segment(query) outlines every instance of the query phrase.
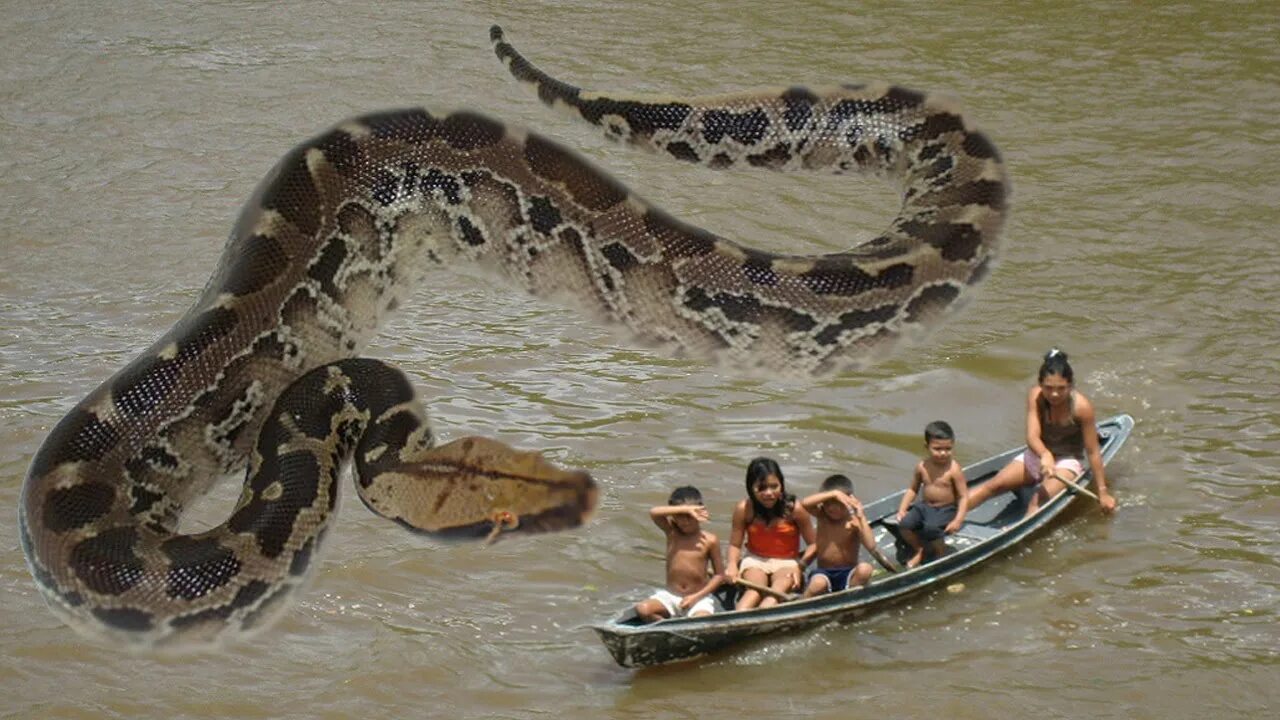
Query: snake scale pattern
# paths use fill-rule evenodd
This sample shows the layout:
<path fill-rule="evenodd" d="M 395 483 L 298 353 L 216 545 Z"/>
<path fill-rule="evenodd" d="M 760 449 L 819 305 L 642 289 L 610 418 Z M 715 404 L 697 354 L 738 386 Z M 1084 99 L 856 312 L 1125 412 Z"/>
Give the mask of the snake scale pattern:
<path fill-rule="evenodd" d="M 903 207 L 885 232 L 845 252 L 816 256 L 776 255 L 751 249 L 674 219 L 556 142 L 472 112 L 393 111 L 353 118 L 296 147 L 283 158 L 247 202 L 206 290 L 173 329 L 75 406 L 54 428 L 29 465 L 20 506 L 21 543 L 36 583 L 55 613 L 81 633 L 142 648 L 204 646 L 266 626 L 306 578 L 334 507 L 341 467 L 353 465 L 357 495 L 370 509 L 415 530 L 444 536 L 491 537 L 507 532 L 557 530 L 581 525 L 594 506 L 597 490 L 590 476 L 478 437 L 436 446 L 408 379 L 380 361 L 355 358 L 383 319 L 432 268 L 465 260 L 491 269 L 536 296 L 567 299 L 605 323 L 625 329 L 642 343 L 731 366 L 804 375 L 840 371 L 885 341 L 933 321 L 991 268 L 1006 210 L 1007 179 L 996 148 L 945 102 L 898 86 L 849 85 L 827 90 L 787 89 L 692 99 L 637 100 L 588 93 L 543 74 L 512 48 L 495 26 L 490 33 L 498 57 L 547 104 L 567 109 L 621 141 L 717 169 L 738 166 L 887 176 L 902 184 Z M 178 532 L 182 510 L 223 474 L 248 466 L 242 494 L 226 523 L 197 534 Z"/>

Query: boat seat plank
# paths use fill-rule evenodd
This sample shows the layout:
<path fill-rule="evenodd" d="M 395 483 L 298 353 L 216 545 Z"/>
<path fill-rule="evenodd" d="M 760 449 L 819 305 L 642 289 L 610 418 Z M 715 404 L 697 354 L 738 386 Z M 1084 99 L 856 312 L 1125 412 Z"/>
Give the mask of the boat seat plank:
<path fill-rule="evenodd" d="M 1002 531 L 1000 527 L 995 527 L 977 522 L 965 521 L 957 533 L 951 537 L 962 536 L 971 539 L 981 541 L 996 536 Z M 899 522 L 896 517 L 891 516 L 883 519 L 881 523 L 896 540 L 901 540 Z"/>
<path fill-rule="evenodd" d="M 973 538 L 979 540 L 984 540 L 998 535 L 1002 532 L 1002 528 L 995 527 L 969 522 L 964 522 L 956 535 Z"/>

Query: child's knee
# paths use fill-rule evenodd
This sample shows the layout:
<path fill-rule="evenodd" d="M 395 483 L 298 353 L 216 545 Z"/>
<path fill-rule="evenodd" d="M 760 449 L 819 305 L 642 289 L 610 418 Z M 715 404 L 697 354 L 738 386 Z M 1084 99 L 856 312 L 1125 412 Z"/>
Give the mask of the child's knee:
<path fill-rule="evenodd" d="M 668 617 L 668 614 L 664 605 L 660 602 L 654 599 L 649 599 L 637 603 L 634 608 L 638 616 L 643 619 L 658 619 Z"/>

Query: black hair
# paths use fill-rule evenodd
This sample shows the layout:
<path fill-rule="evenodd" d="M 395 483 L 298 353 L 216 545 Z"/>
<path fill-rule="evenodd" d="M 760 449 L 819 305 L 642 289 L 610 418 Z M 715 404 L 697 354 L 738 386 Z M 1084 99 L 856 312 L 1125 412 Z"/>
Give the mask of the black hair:
<path fill-rule="evenodd" d="M 1048 375 L 1060 375 L 1069 383 L 1073 383 L 1073 370 L 1068 361 L 1068 354 L 1055 347 L 1049 350 L 1044 357 L 1038 373 L 1038 381 L 1042 382 Z"/>
<path fill-rule="evenodd" d="M 777 462 L 770 458 L 764 457 L 758 457 L 749 462 L 747 467 L 745 484 L 748 497 L 752 505 L 753 517 L 762 519 L 767 523 L 776 518 L 783 518 L 788 517 L 795 502 L 795 496 L 786 493 L 785 478 L 780 467 Z M 767 508 L 758 501 L 753 491 L 756 484 L 762 481 L 770 475 L 777 477 L 781 486 L 781 499 L 771 508 Z"/>
<path fill-rule="evenodd" d="M 821 485 L 819 490 L 824 491 L 839 490 L 851 495 L 855 494 L 852 482 L 849 478 L 842 474 L 835 474 L 826 478 Z"/>
<path fill-rule="evenodd" d="M 674 488 L 668 499 L 668 505 L 674 506 L 681 505 L 703 505 L 703 499 L 699 490 L 696 487 L 689 485 Z"/>
<path fill-rule="evenodd" d="M 955 434 L 951 426 L 945 421 L 938 420 L 930 423 L 924 428 L 924 436 L 926 444 L 933 440 L 955 440 Z"/>

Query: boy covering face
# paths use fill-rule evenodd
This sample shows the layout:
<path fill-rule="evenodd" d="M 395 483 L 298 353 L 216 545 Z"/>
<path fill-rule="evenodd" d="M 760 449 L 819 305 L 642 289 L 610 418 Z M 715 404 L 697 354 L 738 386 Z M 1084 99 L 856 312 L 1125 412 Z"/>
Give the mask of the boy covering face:
<path fill-rule="evenodd" d="M 672 491 L 667 505 L 652 508 L 649 513 L 652 521 L 666 535 L 666 587 L 634 607 L 643 622 L 655 622 L 665 618 L 709 615 L 716 611 L 712 594 L 724 581 L 724 565 L 717 536 L 701 528 L 701 523 L 710 520 L 700 492 L 692 486 L 683 486 Z"/>

